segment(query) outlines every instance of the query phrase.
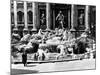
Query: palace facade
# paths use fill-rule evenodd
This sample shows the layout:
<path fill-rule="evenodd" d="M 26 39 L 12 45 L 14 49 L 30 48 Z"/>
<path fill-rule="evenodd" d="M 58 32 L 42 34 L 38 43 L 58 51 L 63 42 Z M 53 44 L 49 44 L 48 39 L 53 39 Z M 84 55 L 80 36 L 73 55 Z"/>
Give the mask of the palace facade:
<path fill-rule="evenodd" d="M 30 32 L 31 33 L 33 31 L 38 31 L 40 28 L 44 30 L 53 30 L 59 26 L 58 22 L 57 22 L 56 18 L 60 10 L 61 12 L 62 10 L 62 14 L 64 15 L 64 20 L 63 27 L 67 29 L 76 33 L 80 33 L 84 31 L 91 31 L 91 33 L 92 33 L 94 37 L 95 35 L 96 19 L 96 6 L 87 5 L 83 5 L 67 4 L 50 3 L 42 2 L 36 2 L 26 1 L 22 1 L 12 0 L 11 3 L 11 34 L 14 31 L 18 31 L 18 32 L 21 36 L 21 37 L 23 36 L 23 32 L 26 31 Z"/>

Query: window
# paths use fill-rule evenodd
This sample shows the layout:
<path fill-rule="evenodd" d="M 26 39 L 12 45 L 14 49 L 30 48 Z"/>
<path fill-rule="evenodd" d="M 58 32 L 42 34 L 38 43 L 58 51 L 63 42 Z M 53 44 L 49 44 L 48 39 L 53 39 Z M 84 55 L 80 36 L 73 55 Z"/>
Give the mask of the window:
<path fill-rule="evenodd" d="M 17 23 L 20 24 L 24 24 L 24 13 L 22 11 L 18 11 L 17 14 Z"/>
<path fill-rule="evenodd" d="M 33 15 L 32 11 L 28 11 L 27 15 L 28 13 L 27 18 L 28 16 L 27 20 L 28 18 L 28 24 L 32 24 L 33 22 Z"/>
<path fill-rule="evenodd" d="M 14 14 L 15 13 L 11 12 L 11 24 L 14 24 Z"/>

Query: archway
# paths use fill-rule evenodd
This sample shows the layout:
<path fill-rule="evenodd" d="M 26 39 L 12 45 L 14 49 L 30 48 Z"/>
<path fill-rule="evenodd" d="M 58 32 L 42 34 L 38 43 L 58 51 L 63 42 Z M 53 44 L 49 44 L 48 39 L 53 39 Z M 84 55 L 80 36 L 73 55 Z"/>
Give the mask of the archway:
<path fill-rule="evenodd" d="M 27 14 L 28 14 L 27 18 L 28 16 L 27 20 L 28 18 L 27 22 L 28 20 L 28 24 L 33 24 L 33 15 L 32 11 L 28 11 Z"/>
<path fill-rule="evenodd" d="M 24 13 L 22 11 L 18 11 L 17 14 L 17 23 L 20 24 L 24 24 Z"/>

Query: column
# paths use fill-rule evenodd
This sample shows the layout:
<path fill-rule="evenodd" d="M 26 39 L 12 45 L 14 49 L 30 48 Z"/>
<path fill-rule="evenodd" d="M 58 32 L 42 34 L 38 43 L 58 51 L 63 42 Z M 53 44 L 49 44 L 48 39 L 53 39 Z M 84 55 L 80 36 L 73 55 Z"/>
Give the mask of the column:
<path fill-rule="evenodd" d="M 46 23 L 47 27 L 46 30 L 50 30 L 50 21 L 51 23 L 50 16 L 50 3 L 46 3 Z"/>
<path fill-rule="evenodd" d="M 36 15 L 37 12 L 36 11 L 37 3 L 33 2 L 32 4 L 33 14 L 33 27 L 32 31 L 36 31 L 37 30 L 36 27 L 36 18 L 37 20 Z"/>
<path fill-rule="evenodd" d="M 70 10 L 66 11 L 68 12 L 67 16 L 68 14 L 68 19 L 67 17 L 68 21 L 68 29 L 70 29 Z"/>
<path fill-rule="evenodd" d="M 72 31 L 76 30 L 74 28 L 74 18 L 75 12 L 74 7 L 75 7 L 72 3 L 71 8 L 71 31 Z"/>
<path fill-rule="evenodd" d="M 25 26 L 24 30 L 28 30 L 27 18 L 27 3 L 28 2 L 24 1 L 24 22 Z"/>
<path fill-rule="evenodd" d="M 89 22 L 88 24 L 89 21 L 89 17 L 88 19 L 89 13 L 89 8 L 88 4 L 85 8 L 85 29 L 86 31 L 89 30 Z"/>
<path fill-rule="evenodd" d="M 55 29 L 55 10 L 53 10 L 53 29 Z"/>
<path fill-rule="evenodd" d="M 40 27 L 39 26 L 40 22 L 40 18 L 38 17 L 40 17 L 39 12 L 39 6 L 38 8 L 39 3 L 37 1 L 36 6 L 36 10 L 35 8 L 36 14 L 36 27 L 34 28 L 39 29 Z"/>
<path fill-rule="evenodd" d="M 17 25 L 17 3 L 18 2 L 14 1 L 14 22 L 15 26 L 14 30 L 18 30 Z"/>

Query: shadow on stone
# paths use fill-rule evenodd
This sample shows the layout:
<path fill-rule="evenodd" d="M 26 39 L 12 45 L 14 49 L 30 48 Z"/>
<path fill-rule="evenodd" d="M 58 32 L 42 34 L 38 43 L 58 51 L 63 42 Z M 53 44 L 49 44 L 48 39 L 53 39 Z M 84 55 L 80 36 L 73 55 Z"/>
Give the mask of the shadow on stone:
<path fill-rule="evenodd" d="M 28 65 L 28 63 L 26 67 L 35 67 L 37 65 Z"/>
<path fill-rule="evenodd" d="M 38 71 L 36 70 L 30 70 L 18 69 L 11 69 L 11 75 L 18 75 L 25 74 L 29 74 L 38 73 Z"/>

